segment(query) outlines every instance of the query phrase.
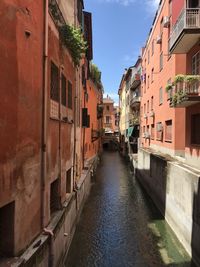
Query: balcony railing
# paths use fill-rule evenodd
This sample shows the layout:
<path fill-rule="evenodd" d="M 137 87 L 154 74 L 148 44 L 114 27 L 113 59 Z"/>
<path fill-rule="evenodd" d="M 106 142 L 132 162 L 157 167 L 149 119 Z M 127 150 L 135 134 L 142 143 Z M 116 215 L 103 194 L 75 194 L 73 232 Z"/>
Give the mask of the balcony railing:
<path fill-rule="evenodd" d="M 178 82 L 171 90 L 170 106 L 173 107 L 187 107 L 197 103 L 200 102 L 200 80 L 195 80 L 191 82 L 186 81 Z"/>
<path fill-rule="evenodd" d="M 132 78 L 130 84 L 130 89 L 134 89 L 138 86 L 139 86 L 141 82 L 141 78 L 139 73 L 136 73 Z"/>
<path fill-rule="evenodd" d="M 172 30 L 172 32 L 169 43 L 170 50 L 171 50 L 178 38 L 185 28 L 186 29 L 196 29 L 200 28 L 200 8 L 186 8 L 188 9 L 183 9 L 177 21 Z"/>
<path fill-rule="evenodd" d="M 130 106 L 134 106 L 139 104 L 141 100 L 141 97 L 139 96 L 133 96 L 130 100 Z"/>

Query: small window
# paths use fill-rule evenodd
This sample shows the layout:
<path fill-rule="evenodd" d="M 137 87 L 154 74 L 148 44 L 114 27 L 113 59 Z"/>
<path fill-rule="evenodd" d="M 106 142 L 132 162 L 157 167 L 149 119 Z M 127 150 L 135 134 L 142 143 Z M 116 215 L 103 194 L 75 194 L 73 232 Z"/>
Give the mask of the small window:
<path fill-rule="evenodd" d="M 162 105 L 163 103 L 163 90 L 162 86 L 159 90 L 159 105 Z"/>
<path fill-rule="evenodd" d="M 50 88 L 51 86 L 50 91 L 50 98 L 55 101 L 58 102 L 59 102 L 59 70 L 57 66 L 52 62 L 51 63 L 51 77 Z"/>
<path fill-rule="evenodd" d="M 167 142 L 171 142 L 172 140 L 172 120 L 169 120 L 165 122 L 165 141 Z"/>
<path fill-rule="evenodd" d="M 192 115 L 191 120 L 191 143 L 195 145 L 200 145 L 200 113 Z"/>
<path fill-rule="evenodd" d="M 151 110 L 153 110 L 154 102 L 153 104 L 154 100 L 153 102 L 153 95 L 151 98 Z"/>
<path fill-rule="evenodd" d="M 149 99 L 147 102 L 147 113 L 149 113 Z"/>
<path fill-rule="evenodd" d="M 160 56 L 160 72 L 163 68 L 163 53 L 161 53 Z"/>
<path fill-rule="evenodd" d="M 151 139 L 154 139 L 155 137 L 155 125 L 153 123 L 151 126 Z"/>
<path fill-rule="evenodd" d="M 158 122 L 156 125 L 156 138 L 158 141 L 162 141 L 163 139 L 163 127 L 162 122 Z"/>
<path fill-rule="evenodd" d="M 61 81 L 62 85 L 61 88 L 62 86 L 62 105 L 65 106 L 67 105 L 67 101 L 66 88 L 66 79 L 64 75 L 62 73 L 62 83 Z"/>
<path fill-rule="evenodd" d="M 71 193 L 71 167 L 66 173 L 66 193 Z"/>
<path fill-rule="evenodd" d="M 151 73 L 151 84 L 154 80 L 154 68 L 152 68 Z"/>
<path fill-rule="evenodd" d="M 72 109 L 72 105 L 73 107 L 72 102 L 72 85 L 70 81 L 68 81 L 68 108 L 71 109 Z"/>
<path fill-rule="evenodd" d="M 14 227 L 15 207 L 15 202 L 12 202 L 0 208 L 0 258 L 3 257 L 10 257 L 14 256 Z"/>
<path fill-rule="evenodd" d="M 167 100 L 169 100 L 172 96 L 172 89 L 168 89 L 167 94 Z M 172 85 L 172 83 L 171 78 L 170 78 L 167 83 L 168 85 Z"/>
<path fill-rule="evenodd" d="M 59 179 L 56 179 L 55 181 L 51 183 L 50 190 L 50 209 L 51 215 L 58 210 L 59 210 L 60 206 L 60 202 L 59 189 Z"/>
<path fill-rule="evenodd" d="M 106 123 L 109 124 L 110 122 L 110 116 L 106 116 Z"/>
<path fill-rule="evenodd" d="M 148 74 L 147 83 L 147 88 L 149 88 L 149 84 L 150 76 Z"/>
<path fill-rule="evenodd" d="M 155 43 L 153 39 L 152 44 L 152 55 L 154 55 L 154 47 Z"/>
<path fill-rule="evenodd" d="M 106 107 L 107 111 L 109 111 L 109 106 Z"/>

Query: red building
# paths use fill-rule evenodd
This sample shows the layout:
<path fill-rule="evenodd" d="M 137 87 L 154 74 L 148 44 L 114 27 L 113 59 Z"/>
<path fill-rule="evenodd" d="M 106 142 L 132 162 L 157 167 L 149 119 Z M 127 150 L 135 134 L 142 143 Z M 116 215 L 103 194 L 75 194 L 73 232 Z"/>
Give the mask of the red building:
<path fill-rule="evenodd" d="M 100 147 L 100 141 L 94 143 L 94 150 L 91 155 L 83 155 L 83 125 L 81 113 L 83 100 L 82 95 L 86 82 L 89 78 L 88 66 L 92 58 L 92 26 L 91 13 L 83 12 L 84 6 L 82 0 L 58 1 L 40 1 L 2 0 L 0 4 L 0 26 L 2 33 L 0 44 L 0 68 L 1 88 L 0 111 L 0 140 L 1 144 L 0 161 L 0 266 L 4 266 L 13 260 L 20 266 L 24 264 L 47 266 L 57 266 L 68 249 L 74 232 L 76 222 L 90 188 L 90 179 Z M 72 25 L 73 29 L 81 28 L 83 33 L 81 34 L 87 43 L 87 49 L 84 58 L 80 61 L 75 59 L 66 38 L 65 31 L 71 31 L 68 25 Z M 93 114 L 93 106 L 89 107 L 93 129 L 97 130 L 100 123 L 97 117 L 96 106 L 101 100 L 101 91 L 87 81 L 87 85 L 91 102 L 95 105 L 96 110 Z M 83 160 L 93 155 L 93 161 L 87 164 L 87 171 L 83 170 Z M 67 237 L 63 238 L 65 232 L 67 232 Z M 7 261 L 8 256 L 12 259 Z"/>

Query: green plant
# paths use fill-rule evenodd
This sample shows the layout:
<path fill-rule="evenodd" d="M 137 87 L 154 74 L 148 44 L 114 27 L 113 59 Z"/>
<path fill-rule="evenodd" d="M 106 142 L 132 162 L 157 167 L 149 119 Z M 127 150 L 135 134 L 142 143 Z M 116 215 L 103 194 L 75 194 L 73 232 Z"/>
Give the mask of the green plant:
<path fill-rule="evenodd" d="M 184 82 L 185 78 L 185 75 L 179 74 L 181 75 L 177 75 L 174 80 L 174 84 L 176 84 L 180 82 Z"/>
<path fill-rule="evenodd" d="M 60 33 L 61 39 L 63 43 L 69 50 L 72 57 L 73 61 L 76 66 L 79 66 L 82 55 L 86 52 L 87 48 L 87 42 L 84 40 L 83 35 L 80 28 L 76 28 L 72 26 L 68 25 L 65 25 L 60 27 Z"/>
<path fill-rule="evenodd" d="M 166 88 L 166 92 L 170 91 L 173 87 L 173 85 L 171 84 L 167 84 L 165 90 Z"/>
<path fill-rule="evenodd" d="M 176 107 L 177 104 L 181 104 L 182 102 L 187 100 L 188 99 L 187 94 L 185 91 L 181 90 L 179 91 L 172 96 L 171 101 L 171 105 L 172 107 Z"/>
<path fill-rule="evenodd" d="M 186 82 L 190 84 L 194 83 L 195 82 L 200 81 L 200 75 L 186 75 L 185 78 L 185 82 Z"/>
<path fill-rule="evenodd" d="M 90 76 L 93 82 L 98 86 L 102 86 L 101 77 L 101 73 L 97 66 L 96 65 L 92 63 L 90 66 Z"/>

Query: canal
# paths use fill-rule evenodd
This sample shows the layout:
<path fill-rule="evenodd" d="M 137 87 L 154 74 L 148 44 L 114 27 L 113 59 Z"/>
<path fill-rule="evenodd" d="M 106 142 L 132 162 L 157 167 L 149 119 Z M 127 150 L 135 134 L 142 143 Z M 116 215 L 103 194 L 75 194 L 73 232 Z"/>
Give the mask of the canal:
<path fill-rule="evenodd" d="M 148 267 L 170 266 L 185 267 L 194 266 L 190 263 L 190 259 L 185 251 L 155 206 L 133 176 L 128 165 L 120 156 L 117 152 L 104 152 L 95 178 L 95 182 L 92 187 L 90 196 L 84 208 L 69 251 L 65 266 L 70 267 Z"/>

